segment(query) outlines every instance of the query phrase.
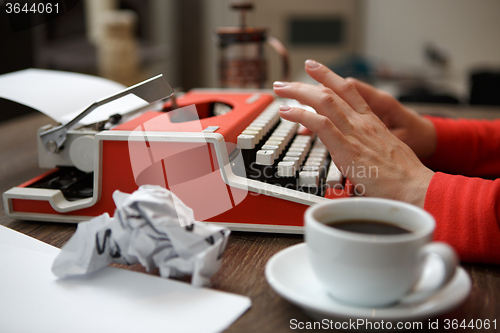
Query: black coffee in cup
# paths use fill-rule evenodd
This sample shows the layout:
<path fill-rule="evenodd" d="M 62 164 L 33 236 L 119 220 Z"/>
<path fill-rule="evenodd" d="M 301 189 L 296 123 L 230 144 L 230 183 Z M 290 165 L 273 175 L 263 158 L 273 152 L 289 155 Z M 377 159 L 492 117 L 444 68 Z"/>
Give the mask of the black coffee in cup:
<path fill-rule="evenodd" d="M 350 232 L 366 234 L 381 235 L 393 235 L 406 234 L 411 233 L 411 231 L 392 223 L 375 220 L 365 219 L 353 219 L 349 220 L 343 220 L 326 223 L 329 227 Z"/>

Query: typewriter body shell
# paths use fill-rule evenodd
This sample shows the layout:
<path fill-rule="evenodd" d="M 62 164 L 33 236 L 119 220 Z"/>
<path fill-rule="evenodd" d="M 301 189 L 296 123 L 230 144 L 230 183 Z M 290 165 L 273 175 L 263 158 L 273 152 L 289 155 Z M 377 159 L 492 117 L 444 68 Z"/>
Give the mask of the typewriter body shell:
<path fill-rule="evenodd" d="M 54 166 L 54 168 L 4 193 L 4 204 L 8 216 L 17 219 L 60 222 L 80 222 L 105 213 L 113 214 L 115 207 L 112 197 L 114 190 L 131 193 L 141 185 L 150 184 L 163 186 L 169 189 L 194 211 L 196 220 L 223 224 L 235 230 L 294 233 L 303 233 L 303 213 L 308 206 L 328 200 L 319 196 L 276 186 L 246 178 L 238 169 L 237 163 L 242 161 L 240 150 L 236 147 L 237 137 L 254 118 L 273 103 L 275 97 L 270 91 L 232 91 L 199 89 L 190 91 L 177 99 L 179 108 L 195 104 L 199 115 L 199 120 L 175 122 L 171 119 L 171 112 L 155 111 L 144 111 L 108 130 L 94 131 L 83 128 L 68 133 L 67 147 L 78 141 L 88 148 L 82 153 L 93 154 L 90 176 L 92 191 L 86 198 L 67 198 L 59 188 L 39 188 L 37 185 L 73 164 L 67 150 L 59 156 L 49 156 L 49 163 L 43 149 L 39 147 L 39 163 L 42 167 Z M 217 116 L 209 116 L 209 107 L 215 103 L 222 103 L 233 108 L 230 112 Z M 170 107 L 168 101 L 163 108 Z M 69 147 L 74 150 L 83 148 Z"/>

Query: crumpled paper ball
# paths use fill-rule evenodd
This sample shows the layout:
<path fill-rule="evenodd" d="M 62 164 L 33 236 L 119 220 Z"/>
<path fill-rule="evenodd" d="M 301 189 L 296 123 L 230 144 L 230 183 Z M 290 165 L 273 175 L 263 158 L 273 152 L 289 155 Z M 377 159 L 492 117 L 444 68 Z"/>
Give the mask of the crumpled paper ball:
<path fill-rule="evenodd" d="M 161 277 L 172 277 L 184 275 L 192 275 L 192 286 L 210 286 L 210 278 L 219 270 L 221 260 L 230 232 L 227 228 L 195 221 L 193 211 L 182 202 L 175 194 L 160 186 L 144 185 L 131 194 L 115 191 L 113 197 L 116 207 L 113 218 L 106 213 L 89 221 L 79 223 L 76 232 L 63 247 L 53 264 L 52 271 L 58 278 L 87 274 L 96 271 L 113 263 L 117 263 L 130 265 L 140 263 L 149 271 L 159 268 Z"/>

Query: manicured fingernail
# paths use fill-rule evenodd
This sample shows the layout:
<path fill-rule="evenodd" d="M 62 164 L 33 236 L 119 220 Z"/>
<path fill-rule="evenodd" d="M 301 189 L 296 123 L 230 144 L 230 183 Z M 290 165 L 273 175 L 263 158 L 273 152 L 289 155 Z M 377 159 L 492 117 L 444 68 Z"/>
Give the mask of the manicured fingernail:
<path fill-rule="evenodd" d="M 287 105 L 280 105 L 279 110 L 280 111 L 286 112 L 287 111 L 291 110 L 291 107 Z"/>
<path fill-rule="evenodd" d="M 273 87 L 280 88 L 286 87 L 289 83 L 289 82 L 276 81 L 273 83 Z"/>
<path fill-rule="evenodd" d="M 313 60 L 308 59 L 310 60 L 306 60 L 305 65 L 306 63 L 306 66 L 312 69 L 316 68 L 320 66 L 320 63 L 317 62 Z"/>

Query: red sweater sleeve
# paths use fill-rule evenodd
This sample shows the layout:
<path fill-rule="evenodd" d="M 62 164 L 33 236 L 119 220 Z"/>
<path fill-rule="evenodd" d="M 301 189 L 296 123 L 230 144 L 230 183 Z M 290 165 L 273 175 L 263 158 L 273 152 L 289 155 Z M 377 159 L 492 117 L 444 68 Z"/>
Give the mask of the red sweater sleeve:
<path fill-rule="evenodd" d="M 432 121 L 435 127 L 437 135 L 437 145 L 436 150 L 432 157 L 427 159 L 423 159 L 422 162 L 432 169 L 455 174 L 459 174 L 469 176 L 478 176 L 490 178 L 495 178 L 500 175 L 500 120 L 490 121 L 486 120 L 454 119 L 449 119 L 434 117 L 426 117 Z"/>
<path fill-rule="evenodd" d="M 424 209 L 431 213 L 436 218 L 435 240 L 443 241 L 453 246 L 459 255 L 462 261 L 467 262 L 500 263 L 500 230 L 498 224 L 500 213 L 500 179 L 494 181 L 447 174 L 437 172 L 433 177 L 426 194 Z"/>
<path fill-rule="evenodd" d="M 437 224 L 435 234 L 435 239 L 449 243 L 456 249 L 462 261 L 492 263 L 500 264 L 500 230 L 499 226 L 500 212 L 500 179 L 494 181 L 477 178 L 470 178 L 437 172 L 432 179 L 427 191 L 424 208 L 432 214 L 436 219 Z M 429 117 L 435 126 L 437 134 L 437 144 L 436 151 L 432 157 L 422 161 L 428 166 L 436 170 L 462 174 L 471 176 L 476 175 L 494 178 L 500 174 L 500 121 L 466 120 L 457 120 Z"/>

